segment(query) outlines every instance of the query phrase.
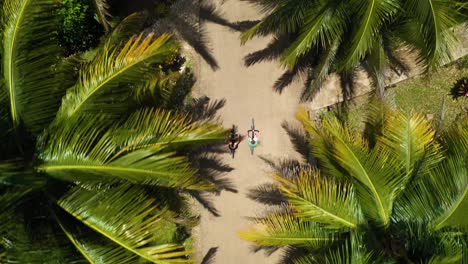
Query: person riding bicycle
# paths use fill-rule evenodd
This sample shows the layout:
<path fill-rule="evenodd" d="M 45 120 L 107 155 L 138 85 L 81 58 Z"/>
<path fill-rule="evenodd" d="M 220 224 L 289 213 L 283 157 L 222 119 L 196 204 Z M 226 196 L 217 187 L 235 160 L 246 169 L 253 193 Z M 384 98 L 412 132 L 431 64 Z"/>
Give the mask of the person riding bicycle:
<path fill-rule="evenodd" d="M 236 132 L 235 126 L 233 126 L 230 132 L 227 136 L 226 141 L 230 150 L 234 150 L 238 148 L 238 145 L 240 141 L 240 136 Z"/>
<path fill-rule="evenodd" d="M 260 134 L 259 130 L 253 130 L 255 131 L 249 130 L 247 131 L 248 137 L 248 145 L 252 148 L 256 147 L 259 143 L 260 142 L 259 139 Z"/>

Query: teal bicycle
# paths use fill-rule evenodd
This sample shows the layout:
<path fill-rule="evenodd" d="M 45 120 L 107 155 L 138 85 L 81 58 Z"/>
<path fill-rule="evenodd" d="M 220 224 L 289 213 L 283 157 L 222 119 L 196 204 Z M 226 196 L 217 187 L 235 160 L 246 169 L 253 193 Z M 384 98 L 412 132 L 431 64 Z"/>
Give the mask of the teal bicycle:
<path fill-rule="evenodd" d="M 248 138 L 247 142 L 250 148 L 251 154 L 252 155 L 253 155 L 254 149 L 259 143 L 259 129 L 258 131 L 255 127 L 254 119 L 252 117 L 252 120 L 251 129 L 247 131 Z"/>

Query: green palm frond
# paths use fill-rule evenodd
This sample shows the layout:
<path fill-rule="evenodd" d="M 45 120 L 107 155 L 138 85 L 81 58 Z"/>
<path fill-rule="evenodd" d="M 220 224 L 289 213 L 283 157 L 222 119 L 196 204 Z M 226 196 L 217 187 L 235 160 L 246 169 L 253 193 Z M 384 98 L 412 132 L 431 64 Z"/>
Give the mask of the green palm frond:
<path fill-rule="evenodd" d="M 419 1 L 415 0 L 405 2 L 409 23 L 415 24 L 417 26 L 410 33 L 415 37 L 424 41 L 422 44 L 420 40 L 420 49 L 424 51 L 420 53 L 420 59 L 431 68 L 450 61 L 451 57 L 451 52 L 456 41 L 456 38 L 451 30 L 457 23 L 455 18 L 459 15 L 454 6 L 456 1 L 432 0 Z"/>
<path fill-rule="evenodd" d="M 439 163 L 427 173 L 423 174 L 412 184 L 404 192 L 396 205 L 395 216 L 398 219 L 406 220 L 410 219 L 426 223 L 430 223 L 432 228 L 441 229 L 447 226 L 458 226 L 466 229 L 468 227 L 464 214 L 468 209 L 468 166 L 466 160 L 466 153 L 468 153 L 468 134 L 465 126 L 456 126 L 452 131 L 445 135 L 443 145 L 448 149 L 445 153 L 445 159 Z M 458 139 L 453 141 L 449 138 Z"/>
<path fill-rule="evenodd" d="M 179 147 L 187 145 L 196 146 L 201 144 L 216 143 L 224 140 L 226 130 L 217 124 L 198 122 L 191 122 L 189 116 L 183 116 L 175 114 L 169 111 L 154 109 L 147 109 L 136 112 L 129 117 L 127 121 L 112 132 L 113 137 L 112 141 L 121 148 L 120 153 L 124 153 L 133 150 L 144 148 L 158 149 L 159 148 L 168 148 L 175 149 Z"/>
<path fill-rule="evenodd" d="M 35 204 L 26 207 L 26 210 L 17 210 L 11 213 L 5 222 L 0 223 L 0 226 L 5 225 L 9 227 L 6 229 L 2 229 L 0 244 L 0 249 L 3 247 L 5 251 L 3 257 L 0 253 L 0 263 L 9 264 L 23 263 L 27 264 L 40 263 L 59 263 L 82 264 L 87 263 L 69 242 L 66 236 L 64 235 L 48 213 L 50 204 L 39 198 L 41 201 L 37 201 L 38 197 L 34 197 L 36 201 L 31 200 Z"/>
<path fill-rule="evenodd" d="M 449 226 L 458 226 L 468 230 L 468 221 L 466 221 L 466 213 L 468 210 L 468 162 L 466 156 L 468 152 L 468 122 L 464 121 L 464 126 L 460 125 L 455 125 L 446 137 L 448 139 L 444 142 L 450 150 L 445 159 L 432 173 L 431 177 L 437 190 L 439 203 L 444 206 L 444 213 L 437 219 L 433 223 L 436 229 L 440 229 Z M 442 190 L 444 186 L 444 193 Z"/>
<path fill-rule="evenodd" d="M 40 153 L 40 157 L 43 162 L 38 169 L 52 176 L 69 181 L 83 181 L 90 182 L 124 180 L 136 183 L 193 189 L 212 189 L 212 184 L 195 178 L 196 171 L 186 157 L 178 155 L 175 151 L 177 146 L 186 144 L 207 143 L 213 140 L 218 140 L 221 128 L 217 126 L 213 127 L 209 125 L 198 127 L 187 124 L 184 118 L 163 110 L 143 110 L 132 114 L 124 124 L 110 125 L 113 119 L 106 115 L 84 116 L 69 119 L 66 123 L 52 125 L 41 144 L 45 146 Z"/>
<path fill-rule="evenodd" d="M 110 11 L 110 7 L 106 0 L 93 0 L 96 11 L 98 17 L 100 22 L 103 26 L 106 32 L 110 30 L 110 23 L 111 15 L 109 9 Z"/>
<path fill-rule="evenodd" d="M 374 0 L 370 1 L 356 0 L 352 0 L 350 3 L 351 7 L 356 9 L 354 13 L 359 14 L 358 21 L 352 24 L 355 25 L 354 32 L 350 47 L 347 53 L 344 63 L 345 69 L 352 70 L 366 55 L 372 48 L 374 42 L 374 38 L 379 34 L 381 26 L 392 19 L 399 9 L 398 2 L 390 0 Z"/>
<path fill-rule="evenodd" d="M 371 97 L 369 101 L 366 106 L 366 117 L 364 123 L 365 123 L 365 127 L 363 135 L 368 141 L 371 148 L 374 147 L 379 137 L 382 136 L 383 131 L 383 127 L 384 127 L 390 113 L 388 105 L 378 97 Z"/>
<path fill-rule="evenodd" d="M 335 233 L 321 228 L 315 223 L 308 221 L 304 221 L 295 217 L 290 214 L 272 213 L 265 217 L 256 220 L 254 225 L 238 233 L 242 239 L 254 242 L 259 245 L 266 246 L 281 247 L 289 245 L 294 245 L 317 249 L 329 245 L 338 239 Z"/>
<path fill-rule="evenodd" d="M 346 241 L 339 246 L 335 249 L 331 249 L 327 252 L 323 258 L 325 260 L 321 263 L 332 264 L 352 264 L 357 263 L 361 264 L 374 263 L 384 263 L 382 262 L 378 262 L 374 259 L 372 259 L 373 255 L 372 252 L 368 252 L 365 247 L 363 243 L 362 238 L 358 238 L 356 235 L 352 235 L 351 239 Z"/>
<path fill-rule="evenodd" d="M 89 263 L 109 264 L 116 263 L 144 263 L 142 258 L 135 254 L 99 235 L 85 227 L 82 224 L 75 220 L 71 220 L 63 214 L 56 212 L 56 218 L 63 231 L 71 242 Z"/>
<path fill-rule="evenodd" d="M 327 151 L 333 153 L 333 157 L 336 163 L 350 175 L 354 181 L 356 189 L 362 208 L 363 212 L 385 226 L 389 224 L 393 201 L 396 195 L 396 191 L 401 187 L 402 179 L 398 175 L 398 171 L 395 170 L 399 165 L 396 160 L 392 158 L 390 150 L 383 148 L 369 150 L 366 142 L 360 137 L 352 133 L 349 128 L 344 128 L 336 118 L 332 118 L 323 122 L 324 130 L 332 136 L 332 142 L 333 149 Z M 335 169 L 340 171 L 340 168 Z"/>
<path fill-rule="evenodd" d="M 26 128 L 36 133 L 40 132 L 45 125 L 53 119 L 64 91 L 61 87 L 63 81 L 57 77 L 52 68 L 59 58 L 60 50 L 52 34 L 55 29 L 54 9 L 55 0 L 5 0 L 3 7 L 3 39 L 3 50 L 2 54 L 3 64 L 3 77 L 5 81 L 5 87 L 8 94 L 8 100 L 10 116 L 15 128 L 24 122 Z"/>
<path fill-rule="evenodd" d="M 94 113 L 104 111 L 110 113 L 122 113 L 126 110 L 129 103 L 128 96 L 133 92 L 131 87 L 137 87 L 145 83 L 145 82 L 155 69 L 150 65 L 156 63 L 162 63 L 175 54 L 177 50 L 177 46 L 170 41 L 170 35 L 164 34 L 158 37 L 149 34 L 146 38 L 142 35 L 135 37 L 131 37 L 122 47 L 110 48 L 105 45 L 102 49 L 90 64 L 82 68 L 78 83 L 67 92 L 57 116 L 58 120 L 64 120 L 76 114 L 83 113 Z"/>
<path fill-rule="evenodd" d="M 310 16 L 302 26 L 301 29 L 302 33 L 283 53 L 281 57 L 281 61 L 286 67 L 293 68 L 299 58 L 306 53 L 313 47 L 323 47 L 326 49 L 326 53 L 334 49 L 331 47 L 338 46 L 333 43 L 340 43 L 345 28 L 344 21 L 346 3 L 343 2 L 334 7 L 335 4 L 323 3 L 319 6 L 315 7 L 314 13 L 308 11 L 307 15 Z"/>
<path fill-rule="evenodd" d="M 301 172 L 296 180 L 292 182 L 280 177 L 276 177 L 277 181 L 280 185 L 280 189 L 286 196 L 296 217 L 318 223 L 322 226 L 331 229 L 356 228 L 361 222 L 360 209 L 354 196 L 354 191 L 351 184 L 341 183 L 337 179 L 321 177 L 317 170 L 311 170 L 307 172 Z"/>
<path fill-rule="evenodd" d="M 249 40 L 256 36 L 265 36 L 274 33 L 294 33 L 304 21 L 305 16 L 305 12 L 312 12 L 309 8 L 315 4 L 311 1 L 284 1 L 283 3 L 279 3 L 277 7 L 269 14 L 255 25 L 241 34 L 241 43 L 244 44 Z"/>
<path fill-rule="evenodd" d="M 165 208 L 158 208 L 157 201 L 146 194 L 142 187 L 127 185 L 119 185 L 117 186 L 109 186 L 98 191 L 91 191 L 76 187 L 71 190 L 57 202 L 63 209 L 94 230 L 120 246 L 154 263 L 193 263 L 187 257 L 191 254 L 173 238 L 177 230 L 177 225 L 167 220 L 173 214 Z"/>
<path fill-rule="evenodd" d="M 340 43 L 340 39 L 335 39 L 335 41 L 331 44 L 329 48 L 325 50 L 319 60 L 317 65 L 313 69 L 313 79 L 310 85 L 310 92 L 318 91 L 324 82 L 331 72 L 331 68 L 336 58 L 336 54 L 339 48 Z"/>
<path fill-rule="evenodd" d="M 466 252 L 466 248 L 468 241 L 463 241 L 459 238 L 448 235 L 443 235 L 440 241 L 439 249 L 440 253 L 433 255 L 430 259 L 428 263 L 431 264 L 446 263 L 448 264 L 463 263 L 463 259 L 464 249 Z"/>

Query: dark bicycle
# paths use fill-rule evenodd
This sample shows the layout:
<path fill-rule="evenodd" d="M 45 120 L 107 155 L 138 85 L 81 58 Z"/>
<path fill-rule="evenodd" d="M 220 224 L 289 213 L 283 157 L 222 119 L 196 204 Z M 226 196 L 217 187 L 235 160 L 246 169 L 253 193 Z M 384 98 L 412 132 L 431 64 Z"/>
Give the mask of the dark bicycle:
<path fill-rule="evenodd" d="M 237 130 L 235 125 L 233 125 L 228 135 L 227 141 L 228 145 L 228 147 L 232 156 L 232 158 L 234 158 L 236 150 L 240 141 L 240 137 L 237 133 Z"/>

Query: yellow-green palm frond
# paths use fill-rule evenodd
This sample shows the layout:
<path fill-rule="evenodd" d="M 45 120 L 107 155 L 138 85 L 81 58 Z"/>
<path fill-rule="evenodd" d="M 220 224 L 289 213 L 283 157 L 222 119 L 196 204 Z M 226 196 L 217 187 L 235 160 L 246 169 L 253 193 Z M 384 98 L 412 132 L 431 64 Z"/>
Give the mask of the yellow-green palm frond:
<path fill-rule="evenodd" d="M 171 36 L 166 33 L 156 38 L 152 33 L 146 36 L 141 35 L 132 37 L 121 47 L 110 47 L 104 46 L 91 63 L 81 69 L 79 81 L 68 91 L 62 102 L 62 105 L 57 115 L 58 119 L 66 119 L 76 114 L 104 112 L 113 113 L 122 113 L 126 111 L 131 101 L 127 98 L 136 88 L 145 83 L 154 71 L 152 64 L 165 62 L 172 56 L 174 56 L 177 50 L 177 45 L 170 41 Z"/>
<path fill-rule="evenodd" d="M 367 142 L 361 137 L 342 125 L 335 117 L 325 119 L 322 123 L 321 127 L 315 126 L 310 121 L 306 120 L 304 114 L 297 116 L 307 124 L 304 128 L 311 133 L 312 154 L 319 159 L 319 166 L 325 169 L 326 173 L 340 178 L 343 177 L 353 181 L 363 213 L 377 222 L 385 226 L 389 224 L 393 201 L 396 195 L 395 191 L 401 187 L 401 179 L 397 177 L 398 173 L 395 169 L 400 167 L 399 161 L 392 157 L 391 153 L 388 149 L 382 148 L 378 148 L 370 149 Z"/>
<path fill-rule="evenodd" d="M 314 121 L 310 120 L 308 113 L 303 108 L 299 108 L 296 114 L 296 118 L 301 122 L 306 132 L 309 136 L 309 145 L 311 152 L 315 158 L 319 160 L 322 172 L 328 175 L 333 175 L 337 177 L 345 178 L 346 176 L 341 169 L 339 169 L 333 157 L 333 153 L 327 150 L 333 149 L 333 140 L 332 135 L 325 130 L 319 125 L 314 123 Z"/>
<path fill-rule="evenodd" d="M 164 208 L 159 208 L 155 199 L 147 195 L 142 187 L 127 185 L 120 185 L 116 186 L 108 186 L 98 191 L 91 191 L 76 187 L 71 190 L 58 201 L 59 206 L 92 229 L 126 250 L 155 263 L 193 263 L 188 257 L 191 253 L 175 241 L 175 234 L 177 230 L 177 225 L 167 220 L 172 213 Z M 114 253 L 121 255 L 121 251 Z"/>
<path fill-rule="evenodd" d="M 220 140 L 225 130 L 218 125 L 206 124 L 191 124 L 185 117 L 174 114 L 169 111 L 153 109 L 139 111 L 130 116 L 126 121 L 120 124 L 111 124 L 113 119 L 106 115 L 84 116 L 69 119 L 66 123 L 54 123 L 41 141 L 40 159 L 44 162 L 38 169 L 50 175 L 64 180 L 75 181 L 101 181 L 124 180 L 136 183 L 193 189 L 207 189 L 215 187 L 211 184 L 194 177 L 197 171 L 184 156 L 178 155 L 175 151 L 186 145 L 193 145 L 209 143 Z"/>
<path fill-rule="evenodd" d="M 448 226 L 467 229 L 466 212 L 468 209 L 468 165 L 466 155 L 468 152 L 468 127 L 464 121 L 462 124 L 457 124 L 446 133 L 442 135 L 442 144 L 445 150 L 444 155 L 446 157 L 428 172 L 423 174 L 419 177 L 404 191 L 395 208 L 395 217 L 400 220 L 411 220 L 429 224 L 433 229 L 438 230 Z"/>
<path fill-rule="evenodd" d="M 362 216 L 351 184 L 340 182 L 335 178 L 328 178 L 321 176 L 319 172 L 315 169 L 308 171 L 301 171 L 297 179 L 290 181 L 284 178 L 276 177 L 280 189 L 286 196 L 295 216 L 308 221 L 313 221 L 326 228 L 333 229 L 347 229 L 345 228 L 355 229 L 358 225 L 362 223 Z"/>
<path fill-rule="evenodd" d="M 266 246 L 281 247 L 291 245 L 302 246 L 315 249 L 321 248 L 329 245 L 338 239 L 335 231 L 330 231 L 322 228 L 314 222 L 299 219 L 290 214 L 276 213 L 272 213 L 263 218 L 256 219 L 254 224 L 250 227 L 238 233 L 242 239 L 254 242 L 259 245 Z"/>
<path fill-rule="evenodd" d="M 64 82 L 54 72 L 52 66 L 57 63 L 60 56 L 60 50 L 53 36 L 55 28 L 53 9 L 55 4 L 55 0 L 6 0 L 3 6 L 2 33 L 3 49 L 2 53 L 3 67 L 3 75 L 8 96 L 9 112 L 14 127 L 24 124 L 26 128 L 35 133 L 40 132 L 53 118 L 60 102 L 64 89 L 60 85 Z"/>
<path fill-rule="evenodd" d="M 382 131 L 382 135 L 378 139 L 377 145 L 390 150 L 393 156 L 402 161 L 404 166 L 401 176 L 408 180 L 414 175 L 425 172 L 443 159 L 439 144 L 435 140 L 435 132 L 430 123 L 422 115 L 416 114 L 408 116 L 400 112 L 393 112 L 387 116 L 387 121 Z"/>

